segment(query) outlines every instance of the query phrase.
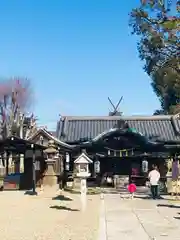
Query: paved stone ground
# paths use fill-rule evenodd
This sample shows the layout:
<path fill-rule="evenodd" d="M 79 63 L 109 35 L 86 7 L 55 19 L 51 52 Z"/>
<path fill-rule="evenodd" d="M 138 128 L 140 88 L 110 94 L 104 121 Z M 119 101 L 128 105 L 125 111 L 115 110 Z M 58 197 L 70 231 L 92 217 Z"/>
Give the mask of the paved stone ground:
<path fill-rule="evenodd" d="M 155 200 L 147 199 L 147 196 L 142 194 L 133 200 L 125 198 L 124 199 L 120 198 L 120 194 L 105 193 L 104 196 L 104 200 L 101 200 L 101 205 L 102 209 L 101 214 L 100 225 L 99 240 L 114 240 L 118 239 L 129 240 L 148 240 L 152 239 L 157 240 L 180 240 L 180 201 L 179 203 L 166 200 Z"/>
<path fill-rule="evenodd" d="M 30 196 L 26 195 L 22 192 L 0 192 L 1 205 L 0 218 L 0 237 L 4 240 L 93 240 L 114 240 L 118 239 L 129 240 L 148 240 L 152 239 L 159 240 L 180 240 L 180 203 L 166 200 L 159 200 L 155 201 L 150 199 L 146 199 L 147 196 L 140 193 L 134 200 L 127 199 L 127 194 L 123 193 L 123 199 L 117 191 L 107 191 L 104 195 L 104 200 L 98 195 L 92 196 L 88 196 L 87 209 L 83 214 L 80 210 L 80 195 L 63 193 L 64 197 L 58 197 L 57 193 L 47 191 L 38 196 Z M 100 230 L 98 236 L 99 210 L 99 204 L 101 200 L 101 205 Z"/>
<path fill-rule="evenodd" d="M 38 196 L 32 196 L 26 195 L 22 192 L 0 192 L 0 202 L 1 206 L 0 215 L 0 238 L 4 240 L 76 240 L 94 240 L 97 238 L 99 219 L 99 208 L 100 196 L 88 196 L 87 204 L 87 208 L 85 212 L 81 213 L 80 197 L 79 195 L 64 193 L 65 197 L 58 197 L 57 193 L 51 191 L 45 193 L 45 192 Z"/>

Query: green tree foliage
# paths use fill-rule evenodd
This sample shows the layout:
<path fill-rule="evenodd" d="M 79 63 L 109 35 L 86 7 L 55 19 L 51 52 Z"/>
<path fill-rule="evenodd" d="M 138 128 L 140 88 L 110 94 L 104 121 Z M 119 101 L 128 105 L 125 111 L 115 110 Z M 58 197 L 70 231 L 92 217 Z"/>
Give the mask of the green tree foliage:
<path fill-rule="evenodd" d="M 175 113 L 178 108 L 176 110 L 176 106 L 179 106 L 180 102 L 180 20 L 179 15 L 180 5 L 180 1 L 174 2 L 176 1 L 164 0 L 142 0 L 141 5 L 137 8 L 132 10 L 130 14 L 130 25 L 132 28 L 132 34 L 136 34 L 139 38 L 138 44 L 138 48 L 140 59 L 145 62 L 144 69 L 146 73 L 150 76 L 152 81 L 151 84 L 154 91 L 160 100 L 162 109 L 154 114 L 162 114 Z"/>

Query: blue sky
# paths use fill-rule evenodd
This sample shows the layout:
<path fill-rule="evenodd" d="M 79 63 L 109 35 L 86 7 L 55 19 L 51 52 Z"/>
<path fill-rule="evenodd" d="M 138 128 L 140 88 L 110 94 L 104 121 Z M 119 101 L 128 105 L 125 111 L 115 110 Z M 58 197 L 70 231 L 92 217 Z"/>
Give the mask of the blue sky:
<path fill-rule="evenodd" d="M 0 5 L 0 30 L 1 34 L 0 43 L 0 71 L 1 77 L 21 76 L 31 78 L 35 93 L 33 108 L 39 119 L 39 124 L 47 125 L 51 128 L 55 127 L 59 114 L 64 115 L 107 115 L 111 107 L 107 99 L 108 95 L 115 104 L 123 94 L 123 100 L 121 106 L 121 111 L 126 115 L 146 115 L 151 114 L 155 109 L 159 108 L 159 102 L 152 90 L 150 84 L 150 80 L 144 72 L 142 68 L 143 64 L 139 59 L 136 44 L 136 37 L 130 34 L 131 31 L 128 26 L 128 14 L 133 7 L 138 6 L 140 0 L 130 0 L 126 1 L 114 0 L 33 0 L 19 1 L 1 0 Z"/>

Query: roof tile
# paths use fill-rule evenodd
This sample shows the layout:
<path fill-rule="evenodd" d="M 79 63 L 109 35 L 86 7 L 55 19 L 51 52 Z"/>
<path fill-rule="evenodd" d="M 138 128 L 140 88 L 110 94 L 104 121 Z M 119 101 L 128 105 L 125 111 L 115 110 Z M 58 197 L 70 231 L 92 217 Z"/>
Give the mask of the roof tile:
<path fill-rule="evenodd" d="M 176 134 L 171 121 L 171 116 L 161 116 L 139 117 L 141 116 L 133 117 L 119 117 L 114 116 L 110 117 L 62 117 L 58 123 L 57 131 L 57 135 L 60 140 L 67 142 L 73 142 L 81 140 L 79 139 L 89 140 L 95 137 L 99 134 L 109 129 L 114 127 L 118 122 L 118 120 L 124 120 L 128 123 L 129 127 L 134 128 L 141 133 L 146 136 L 152 139 L 158 140 L 169 141 L 180 141 L 180 135 Z M 175 123 L 180 131 L 180 120 L 176 119 Z"/>

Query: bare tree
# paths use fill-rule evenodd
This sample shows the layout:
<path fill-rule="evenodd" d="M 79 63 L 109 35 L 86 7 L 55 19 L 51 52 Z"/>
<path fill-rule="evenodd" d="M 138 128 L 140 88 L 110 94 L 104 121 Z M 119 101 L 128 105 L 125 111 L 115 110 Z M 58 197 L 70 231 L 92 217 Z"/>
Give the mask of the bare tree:
<path fill-rule="evenodd" d="M 28 110 L 30 107 L 32 103 L 32 93 L 33 93 L 30 80 L 29 80 L 25 78 L 10 78 L 12 79 L 2 80 L 0 83 L 0 107 L 1 129 L 1 136 L 2 138 L 6 138 L 12 135 L 18 136 L 22 138 L 28 137 L 29 134 L 32 130 L 32 126 L 35 127 L 35 122 L 34 115 L 28 116 Z M 24 126 L 25 121 L 26 122 L 26 126 Z"/>

